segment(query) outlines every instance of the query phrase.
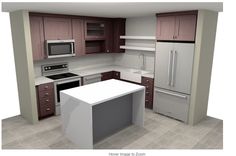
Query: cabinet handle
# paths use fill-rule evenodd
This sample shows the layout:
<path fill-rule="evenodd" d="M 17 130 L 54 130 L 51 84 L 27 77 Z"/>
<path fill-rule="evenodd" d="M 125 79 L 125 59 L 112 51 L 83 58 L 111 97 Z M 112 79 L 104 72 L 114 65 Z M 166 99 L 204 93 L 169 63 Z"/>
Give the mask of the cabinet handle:
<path fill-rule="evenodd" d="M 187 96 L 177 94 L 166 91 L 159 90 L 155 89 L 156 92 L 158 92 L 169 95 L 181 98 L 186 99 L 187 99 Z"/>
<path fill-rule="evenodd" d="M 106 51 L 109 52 L 109 50 Z"/>
<path fill-rule="evenodd" d="M 46 108 L 46 111 L 50 111 L 50 108 Z"/>
<path fill-rule="evenodd" d="M 145 100 L 147 102 L 150 100 Z"/>
<path fill-rule="evenodd" d="M 44 101 L 49 102 L 48 98 L 47 100 Z"/>
<path fill-rule="evenodd" d="M 147 90 L 149 87 L 150 86 L 146 86 Z"/>
<path fill-rule="evenodd" d="M 169 53 L 169 57 L 168 68 L 168 83 L 167 83 L 170 87 L 171 83 L 171 76 L 172 64 L 171 63 L 173 59 L 172 54 L 173 56 L 173 52 L 172 49 Z"/>
<path fill-rule="evenodd" d="M 48 96 L 49 94 L 50 93 L 45 93 L 45 96 Z"/>
<path fill-rule="evenodd" d="M 48 86 L 43 87 L 46 89 L 48 89 Z"/>
<path fill-rule="evenodd" d="M 149 80 L 146 80 L 146 82 L 149 82 Z"/>

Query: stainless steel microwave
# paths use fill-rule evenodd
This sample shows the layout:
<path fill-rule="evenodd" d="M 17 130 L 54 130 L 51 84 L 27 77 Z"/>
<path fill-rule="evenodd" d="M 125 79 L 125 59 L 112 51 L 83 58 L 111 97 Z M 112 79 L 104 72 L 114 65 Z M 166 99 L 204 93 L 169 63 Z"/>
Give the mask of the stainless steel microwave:
<path fill-rule="evenodd" d="M 45 48 L 46 46 L 47 57 L 50 58 L 66 57 L 75 56 L 74 46 L 75 40 L 46 40 L 46 44 Z"/>

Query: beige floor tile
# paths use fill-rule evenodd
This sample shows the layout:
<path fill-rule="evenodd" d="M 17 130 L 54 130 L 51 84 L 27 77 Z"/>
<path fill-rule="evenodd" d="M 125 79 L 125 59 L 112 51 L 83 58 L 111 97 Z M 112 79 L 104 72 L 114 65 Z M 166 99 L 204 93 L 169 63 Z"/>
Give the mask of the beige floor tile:
<path fill-rule="evenodd" d="M 100 141 L 94 145 L 96 149 L 192 149 L 190 148 L 199 149 L 223 149 L 223 121 L 214 118 L 208 117 L 200 123 L 195 126 L 189 126 L 181 122 L 153 112 L 152 110 L 146 109 L 145 112 L 145 123 L 144 127 L 132 125 Z M 63 134 L 61 126 L 60 116 L 56 116 L 45 119 L 34 125 L 32 125 L 27 122 L 20 116 L 2 120 L 2 149 L 74 149 L 79 149 L 79 147 L 67 139 Z"/>
<path fill-rule="evenodd" d="M 13 133 L 9 132 L 9 130 L 2 130 L 2 143 L 3 145 L 8 144 L 12 142 L 17 140 L 18 138 L 18 136 Z"/>
<path fill-rule="evenodd" d="M 13 141 L 13 142 L 3 145 L 2 144 L 2 149 L 24 149 L 24 145 L 23 147 L 18 141 Z"/>

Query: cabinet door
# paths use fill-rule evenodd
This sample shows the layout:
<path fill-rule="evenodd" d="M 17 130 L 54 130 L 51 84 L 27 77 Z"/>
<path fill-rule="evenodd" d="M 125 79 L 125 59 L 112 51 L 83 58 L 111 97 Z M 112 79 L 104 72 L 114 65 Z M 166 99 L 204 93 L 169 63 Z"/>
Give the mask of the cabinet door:
<path fill-rule="evenodd" d="M 88 40 L 103 39 L 105 39 L 105 23 L 104 21 L 92 20 L 85 20 L 85 39 Z"/>
<path fill-rule="evenodd" d="M 111 21 L 107 21 L 105 24 L 105 36 L 106 34 L 105 39 L 105 51 L 106 53 L 110 53 L 112 52 L 113 42 L 113 30 L 112 23 Z"/>
<path fill-rule="evenodd" d="M 173 71 L 171 75 L 172 82 L 171 86 L 171 90 L 172 90 L 183 93 L 190 94 L 191 87 L 192 71 L 193 62 L 194 52 L 194 44 L 190 43 L 174 43 L 174 47 L 173 64 L 172 68 Z M 157 73 L 157 77 L 158 79 L 158 75 Z"/>
<path fill-rule="evenodd" d="M 175 16 L 157 16 L 157 40 L 172 40 L 174 39 L 175 23 Z"/>
<path fill-rule="evenodd" d="M 156 53 L 155 58 L 156 56 L 155 63 L 155 86 L 158 87 L 163 88 L 170 89 L 171 71 L 172 54 L 173 52 L 173 43 L 161 42 L 157 42 L 156 45 Z"/>
<path fill-rule="evenodd" d="M 37 16 L 30 16 L 30 24 L 31 38 L 32 46 L 33 60 L 40 60 L 44 59 L 44 38 L 43 21 L 43 17 Z"/>
<path fill-rule="evenodd" d="M 79 19 L 72 19 L 72 25 L 73 35 L 72 33 L 73 38 L 75 41 L 75 50 L 76 56 L 81 56 L 85 55 L 85 47 L 84 32 L 84 25 L 83 20 Z"/>
<path fill-rule="evenodd" d="M 114 71 L 113 70 L 113 74 L 112 78 L 117 79 L 119 80 L 120 78 L 120 72 Z"/>
<path fill-rule="evenodd" d="M 44 26 L 45 32 L 44 30 L 45 35 L 45 39 L 48 40 L 55 40 L 59 39 L 61 40 L 68 39 L 72 39 L 72 33 L 71 18 L 52 17 L 51 17 L 44 17 Z"/>
<path fill-rule="evenodd" d="M 113 72 L 111 71 L 109 72 L 105 72 L 100 75 L 102 75 L 101 79 L 102 81 L 112 79 L 113 77 Z"/>
<path fill-rule="evenodd" d="M 125 45 L 125 41 L 124 39 L 120 39 L 120 36 L 125 35 L 125 19 L 114 19 L 113 24 L 113 36 L 114 34 L 113 41 L 113 52 L 116 53 L 121 53 L 125 52 L 125 49 L 120 49 L 121 44 L 122 45 Z"/>
<path fill-rule="evenodd" d="M 197 16 L 195 15 L 178 15 L 180 16 L 176 16 L 176 20 L 175 35 L 175 40 L 184 41 L 193 41 L 195 40 L 196 24 Z"/>

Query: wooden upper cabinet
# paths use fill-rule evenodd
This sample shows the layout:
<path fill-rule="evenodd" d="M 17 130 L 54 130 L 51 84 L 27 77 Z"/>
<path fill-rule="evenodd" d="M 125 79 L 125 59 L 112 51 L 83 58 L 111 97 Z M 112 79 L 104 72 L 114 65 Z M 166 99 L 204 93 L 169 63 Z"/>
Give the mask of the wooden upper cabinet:
<path fill-rule="evenodd" d="M 197 11 L 191 11 L 189 12 L 183 12 L 171 13 L 161 14 L 157 14 L 157 40 L 170 41 L 195 41 L 195 37 L 197 20 Z"/>
<path fill-rule="evenodd" d="M 174 39 L 175 25 L 175 16 L 166 16 L 164 17 L 157 17 L 157 40 L 172 40 Z"/>
<path fill-rule="evenodd" d="M 176 36 L 175 39 L 180 41 L 184 40 L 185 41 L 194 41 L 195 39 L 196 28 L 196 24 L 197 16 L 195 15 L 179 15 L 181 16 L 176 16 L 176 20 L 175 35 Z"/>
<path fill-rule="evenodd" d="M 106 34 L 105 33 L 105 27 L 106 23 L 105 25 L 106 22 L 105 21 L 95 20 L 85 20 L 85 25 L 84 23 L 85 31 L 85 40 L 90 40 L 105 39 Z"/>
<path fill-rule="evenodd" d="M 125 49 L 120 49 L 120 47 L 121 45 L 125 45 L 125 40 L 121 39 L 120 40 L 120 36 L 124 36 L 125 34 L 125 27 L 126 19 L 120 18 L 116 18 L 118 19 L 113 19 L 113 52 L 116 53 L 120 53 L 125 52 Z"/>
<path fill-rule="evenodd" d="M 75 50 L 76 56 L 81 56 L 85 55 L 85 48 L 84 33 L 84 21 L 81 19 L 72 19 L 72 29 L 73 31 L 72 36 L 75 41 Z"/>
<path fill-rule="evenodd" d="M 44 59 L 45 55 L 44 50 L 44 36 L 43 21 L 43 17 L 39 16 L 29 16 L 30 22 L 31 39 L 32 45 L 33 60 L 40 60 Z"/>
<path fill-rule="evenodd" d="M 112 21 L 109 21 L 105 22 L 105 52 L 107 53 L 111 53 L 113 49 L 113 28 Z"/>
<path fill-rule="evenodd" d="M 44 17 L 44 30 L 45 40 L 59 40 L 72 39 L 72 20 L 71 18 L 57 17 Z"/>

